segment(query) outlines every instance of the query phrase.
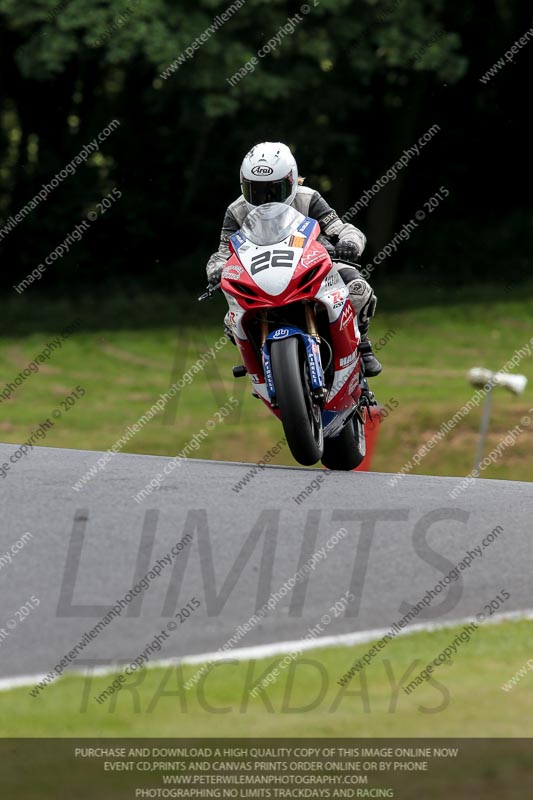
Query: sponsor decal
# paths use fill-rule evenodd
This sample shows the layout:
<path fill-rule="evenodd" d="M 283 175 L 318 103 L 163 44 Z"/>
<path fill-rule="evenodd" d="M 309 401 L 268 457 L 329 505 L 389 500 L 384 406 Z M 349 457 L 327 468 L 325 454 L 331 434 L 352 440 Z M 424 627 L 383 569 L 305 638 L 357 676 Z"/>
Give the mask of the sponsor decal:
<path fill-rule="evenodd" d="M 230 280 L 236 280 L 240 277 L 244 270 L 244 268 L 236 265 L 232 265 L 224 268 L 222 274 L 222 278 Z"/>
<path fill-rule="evenodd" d="M 322 372 L 320 358 L 320 350 L 319 345 L 314 339 L 308 339 L 306 345 L 308 361 L 310 372 L 311 382 L 314 387 L 323 386 Z"/>
<path fill-rule="evenodd" d="M 246 240 L 243 235 L 239 231 L 230 237 L 230 241 L 236 251 L 243 245 L 246 244 Z"/>
<path fill-rule="evenodd" d="M 274 171 L 272 167 L 263 165 L 258 165 L 252 168 L 251 173 L 255 176 L 259 177 L 272 175 Z"/>
<path fill-rule="evenodd" d="M 258 374 L 252 373 L 248 373 L 249 377 L 254 384 L 258 384 L 263 382 L 261 378 Z"/>
<path fill-rule="evenodd" d="M 351 303 L 347 303 L 345 308 L 342 313 L 340 322 L 340 326 L 339 330 L 343 330 L 349 323 L 353 321 L 353 308 Z"/>
<path fill-rule="evenodd" d="M 339 364 L 341 368 L 346 367 L 353 363 L 356 359 L 357 353 L 355 352 L 351 354 L 340 359 Z"/>
<path fill-rule="evenodd" d="M 359 384 L 359 376 L 357 373 L 352 379 L 349 385 L 348 390 L 348 394 L 352 394 L 358 386 Z"/>
<path fill-rule="evenodd" d="M 345 299 L 341 290 L 336 290 L 330 294 L 332 304 L 334 309 L 338 308 L 344 305 Z"/>
<path fill-rule="evenodd" d="M 310 354 L 308 361 L 309 365 L 312 385 L 320 384 L 321 383 L 318 377 L 318 372 L 316 360 L 316 356 L 314 354 Z"/>
<path fill-rule="evenodd" d="M 316 221 L 310 218 L 306 218 L 304 222 L 299 225 L 297 230 L 305 234 L 307 229 L 310 229 L 310 227 L 314 226 L 315 222 Z"/>
<path fill-rule="evenodd" d="M 320 221 L 322 227 L 324 228 L 332 222 L 338 219 L 339 219 L 337 214 L 335 211 L 331 211 L 324 217 Z"/>
<path fill-rule="evenodd" d="M 330 274 L 324 279 L 324 288 L 331 288 L 339 284 L 340 280 L 339 274 L 335 271 Z"/>
<path fill-rule="evenodd" d="M 275 391 L 271 368 L 270 359 L 268 355 L 265 352 L 263 355 L 263 362 L 264 374 L 267 386 L 267 389 L 270 397 L 272 397 Z"/>
<path fill-rule="evenodd" d="M 287 329 L 280 328 L 274 333 L 273 338 L 276 339 L 283 338 L 289 335 L 289 330 Z"/>
<path fill-rule="evenodd" d="M 289 242 L 289 246 L 297 248 L 303 248 L 305 244 L 305 239 L 304 237 L 293 235 L 295 236 L 292 236 Z"/>
<path fill-rule="evenodd" d="M 311 251 L 303 254 L 300 262 L 305 269 L 309 268 L 316 264 L 324 259 L 324 253 L 316 250 Z"/>

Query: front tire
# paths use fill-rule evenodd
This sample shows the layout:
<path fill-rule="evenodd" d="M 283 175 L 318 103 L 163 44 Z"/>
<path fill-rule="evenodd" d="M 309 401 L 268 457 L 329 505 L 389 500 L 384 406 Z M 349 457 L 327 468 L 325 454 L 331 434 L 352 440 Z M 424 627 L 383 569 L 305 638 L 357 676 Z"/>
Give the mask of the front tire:
<path fill-rule="evenodd" d="M 311 398 L 307 359 L 303 357 L 296 336 L 271 342 L 271 363 L 274 383 L 276 390 L 276 398 L 285 435 L 292 454 L 296 461 L 305 466 L 313 465 L 322 458 L 324 444 L 321 409 Z"/>
<path fill-rule="evenodd" d="M 358 417 L 354 416 L 345 426 L 341 432 L 337 437 L 325 440 L 322 464 L 327 468 L 333 470 L 351 471 L 361 464 L 366 454 L 366 444 L 364 427 Z"/>

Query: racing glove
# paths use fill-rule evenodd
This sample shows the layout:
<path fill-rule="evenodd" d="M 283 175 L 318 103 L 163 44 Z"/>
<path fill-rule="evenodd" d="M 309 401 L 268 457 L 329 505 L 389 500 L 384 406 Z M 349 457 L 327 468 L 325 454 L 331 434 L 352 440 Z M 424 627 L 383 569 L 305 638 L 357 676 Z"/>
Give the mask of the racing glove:
<path fill-rule="evenodd" d="M 223 269 L 223 265 L 213 265 L 208 268 L 208 283 L 209 287 L 213 288 L 217 286 L 220 282 Z"/>
<path fill-rule="evenodd" d="M 339 241 L 335 247 L 333 255 L 333 259 L 349 263 L 355 264 L 360 256 L 360 252 L 357 244 L 350 240 L 346 240 L 344 241 Z"/>

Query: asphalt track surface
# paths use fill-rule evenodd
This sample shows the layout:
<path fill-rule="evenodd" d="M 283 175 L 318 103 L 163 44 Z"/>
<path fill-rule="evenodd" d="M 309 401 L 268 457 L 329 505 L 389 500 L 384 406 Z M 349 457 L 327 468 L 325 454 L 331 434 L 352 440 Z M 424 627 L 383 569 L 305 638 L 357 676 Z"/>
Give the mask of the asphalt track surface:
<path fill-rule="evenodd" d="M 418 616 L 417 622 L 453 620 L 476 614 L 503 590 L 512 595 L 501 610 L 508 612 L 532 608 L 533 487 L 526 483 L 480 480 L 453 501 L 448 495 L 459 479 L 407 476 L 392 488 L 391 475 L 378 473 L 331 473 L 303 503 L 293 501 L 318 473 L 304 468 L 267 467 L 238 493 L 231 489 L 251 468 L 249 464 L 187 460 L 142 504 L 132 497 L 169 463 L 168 458 L 119 454 L 78 493 L 71 487 L 97 460 L 100 453 L 37 447 L 0 479 L 1 510 L 0 557 L 28 530 L 33 538 L 7 562 L 0 560 L 0 678 L 47 673 L 145 574 L 189 532 L 191 540 L 171 563 L 85 649 L 76 661 L 77 668 L 133 660 L 194 596 L 202 604 L 170 634 L 157 658 L 179 657 L 216 651 L 271 597 L 272 611 L 239 639 L 238 647 L 301 639 L 320 623 L 322 636 L 387 627 L 397 621 L 498 525 L 504 529 L 462 573 L 436 596 L 427 612 Z M 347 615 L 330 613 L 332 605 L 349 589 L 354 596 Z M 8 462 L 17 445 L 0 445 L 0 462 Z M 40 602 L 26 617 L 20 609 L 34 597 Z M 329 542 L 325 556 L 312 556 Z M 295 574 L 314 559 L 314 568 Z"/>

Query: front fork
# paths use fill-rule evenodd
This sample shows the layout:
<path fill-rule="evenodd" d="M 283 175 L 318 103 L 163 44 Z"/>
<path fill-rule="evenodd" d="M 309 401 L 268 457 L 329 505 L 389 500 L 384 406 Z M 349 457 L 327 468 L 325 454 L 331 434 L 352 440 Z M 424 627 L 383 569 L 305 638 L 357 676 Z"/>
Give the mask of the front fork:
<path fill-rule="evenodd" d="M 309 301 L 305 301 L 304 306 L 307 331 L 316 341 L 319 345 L 320 339 L 316 326 L 316 320 L 314 308 L 314 304 Z M 266 312 L 262 312 L 259 318 L 260 324 L 261 348 L 263 348 L 268 334 L 268 324 L 266 316 Z"/>
<path fill-rule="evenodd" d="M 307 331 L 307 332 L 315 341 L 318 347 L 320 346 L 320 337 L 317 330 L 315 310 L 313 301 L 304 301 L 304 307 Z M 325 386 L 312 390 L 311 393 L 315 402 L 322 407 L 324 406 L 327 396 L 327 390 Z"/>
<path fill-rule="evenodd" d="M 306 322 L 307 328 L 307 332 L 316 340 L 319 345 L 320 339 L 316 326 L 316 318 L 314 308 L 314 304 L 309 301 L 305 301 L 304 305 Z"/>
<path fill-rule="evenodd" d="M 266 312 L 261 312 L 259 317 L 260 325 L 261 350 L 263 350 L 266 340 L 268 333 L 268 324 L 266 314 Z"/>

